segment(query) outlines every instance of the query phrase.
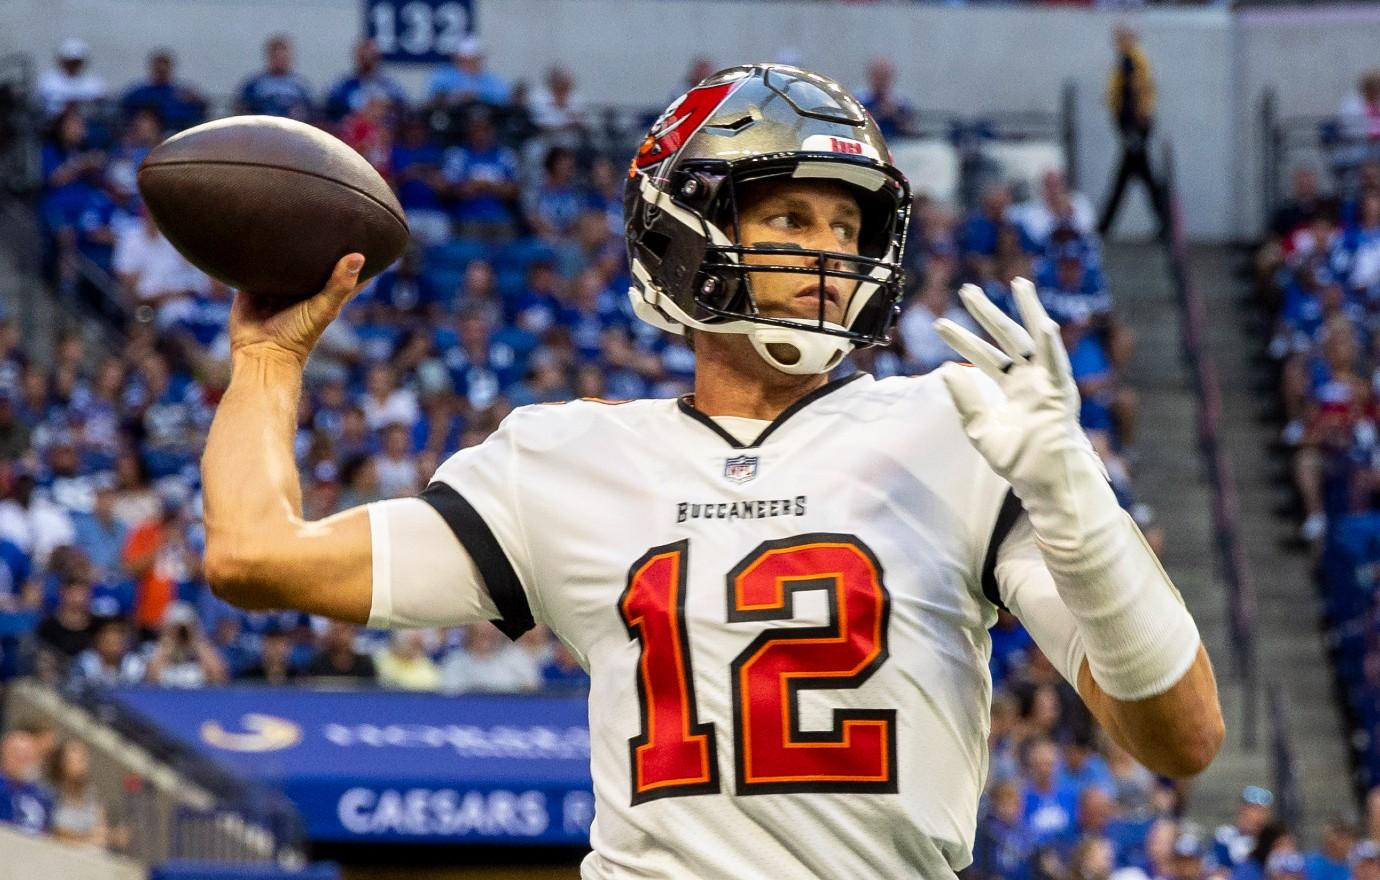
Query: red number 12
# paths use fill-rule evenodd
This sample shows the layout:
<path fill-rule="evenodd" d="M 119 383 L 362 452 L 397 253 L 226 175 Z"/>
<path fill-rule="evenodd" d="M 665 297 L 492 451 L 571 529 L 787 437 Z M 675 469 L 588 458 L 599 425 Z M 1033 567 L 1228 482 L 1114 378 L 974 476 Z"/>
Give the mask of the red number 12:
<path fill-rule="evenodd" d="M 854 536 L 834 534 L 812 534 L 761 544 L 727 575 L 727 618 L 730 623 L 792 619 L 796 592 L 825 591 L 831 618 L 824 626 L 767 628 L 731 664 L 734 711 L 733 724 L 737 794 L 837 791 L 895 793 L 895 710 L 834 710 L 832 729 L 806 732 L 800 729 L 798 695 L 803 688 L 843 689 L 861 686 L 886 659 L 889 600 L 876 556 Z M 619 608 L 630 636 L 641 641 L 638 675 L 641 733 L 630 740 L 633 805 L 660 797 L 719 792 L 714 724 L 699 722 L 684 614 L 688 541 L 652 548 L 632 566 Z"/>

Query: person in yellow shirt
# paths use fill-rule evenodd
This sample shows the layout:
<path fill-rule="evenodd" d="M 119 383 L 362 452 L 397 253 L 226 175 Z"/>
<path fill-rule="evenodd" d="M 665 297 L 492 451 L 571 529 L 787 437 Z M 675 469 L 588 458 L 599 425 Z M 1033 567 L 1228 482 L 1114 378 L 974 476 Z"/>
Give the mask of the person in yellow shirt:
<path fill-rule="evenodd" d="M 1156 88 L 1149 62 L 1135 32 L 1127 26 L 1118 26 L 1114 33 L 1117 58 L 1108 81 L 1106 101 L 1121 142 L 1121 155 L 1111 192 L 1099 222 L 1099 233 L 1105 235 L 1114 221 L 1127 186 L 1133 176 L 1144 182 L 1160 225 L 1159 234 L 1163 237 L 1169 229 L 1168 202 L 1163 186 L 1155 177 L 1150 163 L 1149 143 L 1156 107 Z"/>
<path fill-rule="evenodd" d="M 374 658 L 379 684 L 387 688 L 415 691 L 437 691 L 441 683 L 440 670 L 427 654 L 424 630 L 413 629 L 395 631 L 387 647 L 377 653 Z"/>

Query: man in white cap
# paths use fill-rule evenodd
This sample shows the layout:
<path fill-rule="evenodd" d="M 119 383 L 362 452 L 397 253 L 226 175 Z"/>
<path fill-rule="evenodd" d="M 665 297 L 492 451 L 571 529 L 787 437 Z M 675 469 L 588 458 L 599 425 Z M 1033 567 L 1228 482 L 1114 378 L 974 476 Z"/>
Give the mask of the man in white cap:
<path fill-rule="evenodd" d="M 59 46 L 56 53 L 56 65 L 42 72 L 38 78 L 37 91 L 43 111 L 49 117 L 54 117 L 73 104 L 85 104 L 103 99 L 107 96 L 107 85 L 101 77 L 87 69 L 90 51 L 86 42 L 78 38 L 67 38 Z"/>
<path fill-rule="evenodd" d="M 428 101 L 435 105 L 452 107 L 477 102 L 494 105 L 506 105 L 510 100 L 511 90 L 507 81 L 495 73 L 486 69 L 484 47 L 477 37 L 467 35 L 457 46 L 451 65 L 439 68 L 432 77 L 427 89 Z"/>

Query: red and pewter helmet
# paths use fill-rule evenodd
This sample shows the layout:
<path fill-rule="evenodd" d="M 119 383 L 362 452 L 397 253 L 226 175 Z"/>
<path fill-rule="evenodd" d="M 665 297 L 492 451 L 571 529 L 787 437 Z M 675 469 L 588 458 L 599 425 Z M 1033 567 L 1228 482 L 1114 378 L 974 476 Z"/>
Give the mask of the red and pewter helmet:
<path fill-rule="evenodd" d="M 629 292 L 635 312 L 645 321 L 676 334 L 692 330 L 747 334 L 760 356 L 787 373 L 812 374 L 829 371 L 855 347 L 885 343 L 899 308 L 903 284 L 901 259 L 911 202 L 907 179 L 895 168 L 879 128 L 859 102 L 829 78 L 782 64 L 752 64 L 719 71 L 675 101 L 653 125 L 632 163 L 625 191 L 626 232 L 633 283 Z M 744 184 L 787 178 L 833 180 L 850 188 L 863 211 L 858 253 L 804 250 L 777 245 L 743 246 L 734 239 L 739 228 L 737 193 Z M 753 297 L 750 275 L 761 271 L 818 275 L 821 300 L 817 319 L 761 315 Z M 825 320 L 824 282 L 830 277 L 857 281 L 841 324 Z M 812 256 L 811 265 L 743 263 L 748 256 Z M 784 344 L 798 355 L 788 362 L 776 356 Z"/>

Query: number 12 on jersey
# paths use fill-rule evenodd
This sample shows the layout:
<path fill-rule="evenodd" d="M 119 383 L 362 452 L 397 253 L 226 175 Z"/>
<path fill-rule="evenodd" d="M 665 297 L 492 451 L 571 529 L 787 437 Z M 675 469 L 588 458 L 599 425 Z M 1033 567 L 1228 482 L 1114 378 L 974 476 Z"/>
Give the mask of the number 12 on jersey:
<path fill-rule="evenodd" d="M 860 687 L 887 658 L 889 599 L 876 556 L 854 535 L 816 533 L 763 543 L 731 569 L 726 578 L 727 620 L 732 624 L 792 620 L 797 592 L 825 591 L 831 619 L 823 626 L 767 627 L 731 663 L 736 790 L 739 795 L 800 792 L 896 792 L 896 710 L 834 709 L 832 729 L 806 732 L 800 728 L 799 693 L 805 689 L 844 689 Z M 663 797 L 716 793 L 720 790 L 715 724 L 699 721 L 684 608 L 689 558 L 688 540 L 653 548 L 631 566 L 619 609 L 630 636 L 639 640 L 638 689 L 642 732 L 630 740 L 632 804 Z"/>

